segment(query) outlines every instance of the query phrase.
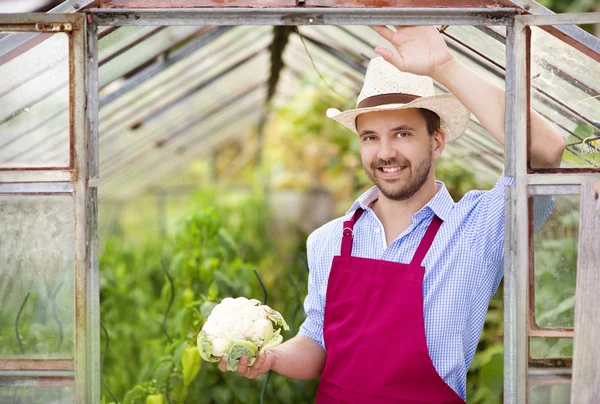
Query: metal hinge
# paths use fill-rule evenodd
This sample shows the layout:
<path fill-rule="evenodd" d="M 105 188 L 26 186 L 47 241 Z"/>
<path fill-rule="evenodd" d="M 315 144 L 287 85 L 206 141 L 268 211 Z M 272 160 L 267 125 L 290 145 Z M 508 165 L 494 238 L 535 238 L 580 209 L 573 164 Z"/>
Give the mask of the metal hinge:
<path fill-rule="evenodd" d="M 73 30 L 73 27 L 71 23 L 36 23 L 36 30 L 39 32 L 63 32 L 67 31 L 69 32 Z"/>

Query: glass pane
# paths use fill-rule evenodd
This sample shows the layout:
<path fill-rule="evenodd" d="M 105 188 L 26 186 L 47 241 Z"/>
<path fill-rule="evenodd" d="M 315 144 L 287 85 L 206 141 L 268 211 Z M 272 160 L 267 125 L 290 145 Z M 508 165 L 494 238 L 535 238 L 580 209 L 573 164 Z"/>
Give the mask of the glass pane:
<path fill-rule="evenodd" d="M 69 37 L 62 32 L 49 36 L 38 45 L 14 57 L 9 54 L 0 59 L 0 139 L 0 168 L 58 167 L 68 167 L 70 162 L 69 125 Z"/>
<path fill-rule="evenodd" d="M 75 403 L 74 387 L 60 387 L 46 386 L 42 387 L 21 385 L 22 386 L 12 386 L 8 387 L 0 386 L 0 403 L 31 404 L 68 404 Z"/>
<path fill-rule="evenodd" d="M 579 218 L 579 195 L 563 195 L 554 197 L 555 203 L 553 211 L 534 236 L 535 286 L 535 319 L 538 326 L 547 328 L 560 327 L 572 328 L 574 324 L 574 316 Z M 535 196 L 534 201 L 534 206 L 541 205 L 548 196 Z M 537 216 L 542 217 L 544 212 L 536 212 Z"/>
<path fill-rule="evenodd" d="M 571 388 L 571 384 L 566 383 L 564 384 L 548 384 L 531 386 L 529 390 L 529 404 L 570 404 Z"/>
<path fill-rule="evenodd" d="M 143 40 L 134 46 L 119 54 L 106 63 L 99 67 L 99 85 L 101 88 L 125 75 L 169 50 L 169 49 L 182 41 L 191 37 L 202 29 L 199 27 L 167 27 L 158 32 L 150 37 L 146 36 Z M 104 49 L 104 40 L 109 48 L 111 44 L 111 35 L 117 35 L 120 30 L 118 30 L 113 33 L 107 35 L 99 45 L 99 53 L 110 52 Z M 127 46 L 120 43 L 125 42 L 125 44 L 133 42 L 125 37 L 112 46 Z M 133 31 L 128 33 L 137 37 L 139 31 Z"/>
<path fill-rule="evenodd" d="M 113 31 L 99 40 L 98 45 L 98 58 L 100 65 L 107 60 L 116 56 L 126 48 L 145 38 L 155 32 L 163 28 L 164 27 L 147 27 L 126 26 L 122 27 L 118 27 Z M 99 27 L 99 32 L 103 31 L 108 27 Z"/>
<path fill-rule="evenodd" d="M 0 262 L 2 266 L 2 276 L 0 280 L 0 358 L 71 359 L 74 354 L 74 206 L 72 196 L 16 195 L 0 195 Z"/>
<path fill-rule="evenodd" d="M 563 168 L 586 167 L 600 168 L 600 64 L 577 50 L 537 27 L 532 27 L 531 84 L 539 90 L 535 97 L 544 104 L 546 109 L 554 109 L 553 115 L 563 115 L 555 120 L 568 144 L 568 148 L 563 157 Z"/>
<path fill-rule="evenodd" d="M 530 338 L 530 357 L 535 359 L 538 358 L 542 359 L 559 358 L 572 358 L 573 354 L 573 338 Z M 556 365 L 560 367 L 561 363 Z"/>

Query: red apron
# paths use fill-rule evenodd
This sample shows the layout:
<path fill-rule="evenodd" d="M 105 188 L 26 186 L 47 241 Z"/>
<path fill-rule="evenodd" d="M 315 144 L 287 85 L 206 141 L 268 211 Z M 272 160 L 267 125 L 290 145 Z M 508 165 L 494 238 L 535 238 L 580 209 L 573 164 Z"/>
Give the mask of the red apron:
<path fill-rule="evenodd" d="M 324 340 L 327 353 L 326 363 L 321 378 L 316 400 L 316 404 L 346 403 L 377 404 L 391 403 L 414 404 L 465 404 L 458 394 L 446 384 L 436 371 L 428 352 L 424 327 L 422 285 L 425 269 L 421 264 L 431 245 L 442 222 L 438 217 L 434 217 L 416 251 L 411 264 L 405 264 L 352 256 L 353 226 L 365 210 L 358 209 L 351 220 L 344 222 L 344 226 L 340 256 L 334 256 L 328 282 L 324 319 Z"/>

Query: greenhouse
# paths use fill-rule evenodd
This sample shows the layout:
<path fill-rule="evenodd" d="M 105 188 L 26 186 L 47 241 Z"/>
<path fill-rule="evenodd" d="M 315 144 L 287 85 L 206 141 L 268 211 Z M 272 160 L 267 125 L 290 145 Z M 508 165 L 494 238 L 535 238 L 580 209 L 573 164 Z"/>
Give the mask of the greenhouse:
<path fill-rule="evenodd" d="M 376 46 L 392 46 L 372 27 L 434 25 L 452 55 L 479 76 L 505 90 L 505 145 L 498 143 L 475 115 L 471 115 L 464 136 L 447 144 L 434 172 L 456 202 L 471 190 L 490 190 L 501 175 L 511 179 L 504 196 L 504 279 L 489 304 L 483 330 L 466 379 L 467 403 L 596 403 L 600 394 L 600 288 L 598 240 L 600 229 L 600 39 L 583 29 L 600 23 L 600 12 L 554 13 L 532 0 L 357 0 L 65 0 L 47 13 L 15 10 L 0 15 L 0 335 L 0 403 L 314 403 L 319 380 L 296 380 L 271 371 L 252 380 L 217 369 L 217 363 L 199 362 L 195 340 L 215 304 L 228 296 L 254 298 L 282 313 L 291 330 L 282 332 L 284 342 L 297 334 L 306 317 L 304 306 L 309 280 L 306 238 L 316 229 L 345 213 L 357 198 L 373 185 L 363 168 L 358 137 L 326 115 L 327 108 L 354 109 Z M 565 147 L 560 167 L 540 168 L 532 165 L 531 107 L 563 137 Z M 554 202 L 549 218 L 537 227 L 534 205 L 544 199 Z M 435 81 L 435 95 L 445 95 L 449 88 Z"/>

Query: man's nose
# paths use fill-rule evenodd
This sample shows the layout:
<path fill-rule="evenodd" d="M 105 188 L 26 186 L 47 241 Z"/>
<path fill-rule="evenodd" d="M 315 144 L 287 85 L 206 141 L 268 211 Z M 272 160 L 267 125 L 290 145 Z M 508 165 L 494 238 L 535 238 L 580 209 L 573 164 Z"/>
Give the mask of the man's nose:
<path fill-rule="evenodd" d="M 396 157 L 397 153 L 392 144 L 389 140 L 385 139 L 383 139 L 380 143 L 378 152 L 378 156 L 381 160 L 385 160 L 386 161 Z"/>

